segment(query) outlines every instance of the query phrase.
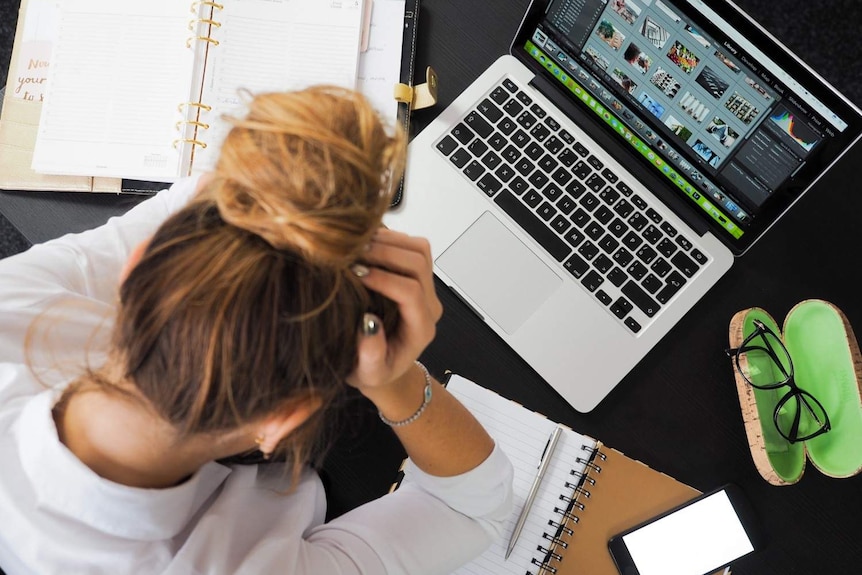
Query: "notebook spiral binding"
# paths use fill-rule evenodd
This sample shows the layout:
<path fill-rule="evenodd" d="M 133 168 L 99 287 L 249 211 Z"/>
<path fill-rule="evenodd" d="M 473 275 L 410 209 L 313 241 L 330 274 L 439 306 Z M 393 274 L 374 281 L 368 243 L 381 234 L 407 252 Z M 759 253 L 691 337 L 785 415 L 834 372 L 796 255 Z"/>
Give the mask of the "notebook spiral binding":
<path fill-rule="evenodd" d="M 570 473 L 574 479 L 566 482 L 563 487 L 567 490 L 558 497 L 565 505 L 554 507 L 553 511 L 559 519 L 549 519 L 548 526 L 552 529 L 542 534 L 542 540 L 535 549 L 540 554 L 531 558 L 531 565 L 535 567 L 536 571 L 527 571 L 528 575 L 555 575 L 558 570 L 558 564 L 563 561 L 562 551 L 568 548 L 570 538 L 576 536 L 574 526 L 580 522 L 579 513 L 584 511 L 591 494 L 588 486 L 594 486 L 602 470 L 601 463 L 608 457 L 600 451 L 601 447 L 600 443 L 595 446 L 582 445 L 581 449 L 586 452 L 585 457 L 576 457 L 576 463 L 583 466 L 583 470 L 573 469 Z"/>
<path fill-rule="evenodd" d="M 195 35 L 189 36 L 186 40 L 186 47 L 190 49 L 195 42 L 204 42 L 208 44 L 207 48 L 218 46 L 220 41 L 210 36 L 213 29 L 220 28 L 223 24 L 214 18 L 216 12 L 224 9 L 224 5 L 210 0 L 197 0 L 190 3 L 190 11 L 193 16 L 188 23 L 188 30 L 193 32 L 198 31 Z M 189 115 L 186 119 L 178 121 L 175 126 L 178 136 L 172 143 L 174 148 L 187 144 L 192 146 L 192 155 L 195 146 L 205 149 L 208 145 L 201 138 L 201 131 L 209 129 L 210 125 L 202 120 L 201 113 L 212 111 L 212 107 L 202 102 L 181 102 L 177 107 L 180 114 Z"/>

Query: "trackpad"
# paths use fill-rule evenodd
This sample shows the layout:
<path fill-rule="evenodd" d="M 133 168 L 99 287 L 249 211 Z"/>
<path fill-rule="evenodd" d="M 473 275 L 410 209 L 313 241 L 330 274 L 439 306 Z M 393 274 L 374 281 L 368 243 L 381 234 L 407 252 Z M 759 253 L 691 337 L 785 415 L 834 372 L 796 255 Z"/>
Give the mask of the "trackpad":
<path fill-rule="evenodd" d="M 437 265 L 450 277 L 461 290 L 480 306 L 482 312 L 486 313 L 509 334 L 514 333 L 554 291 L 562 282 L 559 276 L 535 255 L 492 214 L 486 211 L 469 229 L 436 260 Z"/>

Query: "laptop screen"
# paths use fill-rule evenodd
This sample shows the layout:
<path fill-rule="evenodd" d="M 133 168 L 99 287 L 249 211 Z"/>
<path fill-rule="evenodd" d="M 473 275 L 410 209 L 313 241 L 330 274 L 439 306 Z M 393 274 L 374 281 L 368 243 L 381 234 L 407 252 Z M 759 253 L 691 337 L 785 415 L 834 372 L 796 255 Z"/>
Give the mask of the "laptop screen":
<path fill-rule="evenodd" d="M 512 54 L 551 81 L 557 90 L 576 102 L 593 124 L 600 127 L 618 143 L 616 154 L 621 161 L 633 158 L 650 169 L 663 185 L 661 193 L 679 196 L 737 253 L 741 253 L 787 209 L 859 136 L 861 126 L 860 112 L 728 3 L 697 0 L 553 0 L 534 2 L 512 46 Z"/>

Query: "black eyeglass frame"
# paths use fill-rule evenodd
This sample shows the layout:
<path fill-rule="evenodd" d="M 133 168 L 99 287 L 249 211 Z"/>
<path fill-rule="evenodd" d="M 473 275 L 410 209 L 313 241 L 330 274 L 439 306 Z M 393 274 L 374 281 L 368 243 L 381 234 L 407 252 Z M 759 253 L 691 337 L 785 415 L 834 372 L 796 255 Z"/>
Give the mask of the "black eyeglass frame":
<path fill-rule="evenodd" d="M 777 402 L 773 414 L 773 421 L 779 433 L 792 444 L 814 438 L 831 430 L 831 424 L 827 411 L 820 401 L 810 393 L 800 388 L 794 380 L 794 369 L 792 359 L 789 352 L 779 337 L 767 326 L 761 320 L 753 320 L 756 329 L 745 338 L 738 348 L 729 348 L 724 351 L 732 359 L 738 372 L 748 384 L 757 389 L 766 390 L 772 390 L 787 386 L 791 389 Z M 761 351 L 767 354 L 781 371 L 785 378 L 781 381 L 764 385 L 754 383 L 746 376 L 740 364 L 740 355 L 752 351 Z M 784 405 L 794 397 L 797 398 L 797 407 L 790 430 L 786 435 L 779 424 L 779 415 Z M 811 416 L 820 426 L 815 432 L 802 436 L 798 435 L 802 412 L 800 404 L 805 406 Z M 781 359 L 771 345 L 765 334 L 769 334 L 781 348 L 789 365 L 789 374 Z M 818 406 L 825 420 L 821 422 L 809 400 Z M 765 346 L 749 345 L 751 341 L 760 336 Z"/>

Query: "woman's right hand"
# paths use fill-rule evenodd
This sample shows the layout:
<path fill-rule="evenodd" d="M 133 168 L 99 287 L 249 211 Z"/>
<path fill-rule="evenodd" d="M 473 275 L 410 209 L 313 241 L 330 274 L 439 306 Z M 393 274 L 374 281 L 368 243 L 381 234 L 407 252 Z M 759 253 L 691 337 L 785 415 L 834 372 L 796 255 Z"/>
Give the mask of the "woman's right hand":
<path fill-rule="evenodd" d="M 433 339 L 436 333 L 436 324 L 442 315 L 442 305 L 437 297 L 434 285 L 433 262 L 428 242 L 424 238 L 414 237 L 381 227 L 376 234 L 364 259 L 370 265 L 354 267 L 354 271 L 366 287 L 381 294 L 397 304 L 399 311 L 399 323 L 395 333 L 385 334 L 380 319 L 367 313 L 359 336 L 357 365 L 346 381 L 377 403 L 375 397 L 385 394 L 405 377 L 423 350 Z"/>

